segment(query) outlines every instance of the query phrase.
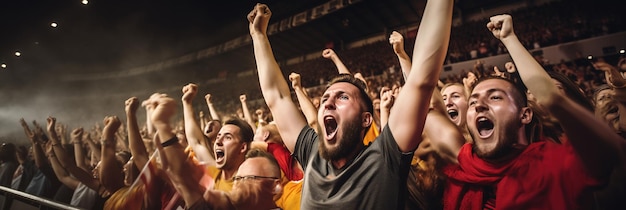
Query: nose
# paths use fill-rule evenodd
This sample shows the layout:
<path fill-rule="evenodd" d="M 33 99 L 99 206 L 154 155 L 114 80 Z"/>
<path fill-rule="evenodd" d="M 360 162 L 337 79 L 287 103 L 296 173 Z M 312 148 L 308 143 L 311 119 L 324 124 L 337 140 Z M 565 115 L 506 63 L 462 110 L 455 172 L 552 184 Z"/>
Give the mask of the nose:
<path fill-rule="evenodd" d="M 448 107 L 448 108 L 453 106 L 452 100 L 451 100 L 447 98 L 448 99 L 445 99 L 443 100 L 446 107 Z"/>
<path fill-rule="evenodd" d="M 333 109 L 337 108 L 335 106 L 334 99 L 332 99 L 332 97 L 328 98 L 323 104 L 325 109 L 335 110 Z"/>
<path fill-rule="evenodd" d="M 484 104 L 482 100 L 477 100 L 474 105 L 474 107 L 477 113 L 478 112 L 482 112 L 488 110 L 488 107 Z"/>

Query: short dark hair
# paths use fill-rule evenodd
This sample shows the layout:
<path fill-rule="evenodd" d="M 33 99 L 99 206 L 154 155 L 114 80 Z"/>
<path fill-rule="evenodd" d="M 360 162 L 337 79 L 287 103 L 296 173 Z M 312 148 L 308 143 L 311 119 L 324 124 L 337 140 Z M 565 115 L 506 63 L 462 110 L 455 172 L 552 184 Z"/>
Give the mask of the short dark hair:
<path fill-rule="evenodd" d="M 239 127 L 240 129 L 241 140 L 244 142 L 248 144 L 252 141 L 254 136 L 254 132 L 250 124 L 249 124 L 245 121 L 237 117 L 231 117 L 224 122 L 224 125 L 233 125 Z"/>
<path fill-rule="evenodd" d="M 281 169 L 276 159 L 272 154 L 259 149 L 255 149 L 257 148 L 249 150 L 246 154 L 246 159 L 250 158 L 259 157 L 265 158 L 269 160 L 270 164 L 277 170 L 273 171 L 278 174 L 279 177 L 280 175 Z"/>
<path fill-rule="evenodd" d="M 367 112 L 374 113 L 373 103 L 371 98 L 369 96 L 366 91 L 367 87 L 365 83 L 361 80 L 354 77 L 353 75 L 349 74 L 340 74 L 340 75 L 332 79 L 326 87 L 326 89 L 327 89 L 334 84 L 344 82 L 349 83 L 353 85 L 359 89 L 360 95 L 363 100 Z"/>

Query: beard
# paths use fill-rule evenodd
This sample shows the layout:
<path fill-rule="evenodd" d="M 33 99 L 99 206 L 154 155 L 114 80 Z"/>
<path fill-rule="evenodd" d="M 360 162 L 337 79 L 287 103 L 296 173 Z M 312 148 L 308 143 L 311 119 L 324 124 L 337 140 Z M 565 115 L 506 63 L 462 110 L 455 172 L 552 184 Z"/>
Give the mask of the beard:
<path fill-rule="evenodd" d="M 321 157 L 325 159 L 330 161 L 348 157 L 361 143 L 362 145 L 362 139 L 360 134 L 363 128 L 360 125 L 360 120 L 356 119 L 348 122 L 340 129 L 342 137 L 336 141 L 338 145 L 334 148 L 328 148 L 325 144 L 325 140 L 318 135 L 319 147 L 319 153 Z M 322 131 L 320 123 L 318 125 L 318 131 Z"/>
<path fill-rule="evenodd" d="M 506 156 L 512 153 L 516 148 L 515 143 L 517 140 L 518 125 L 513 124 L 509 124 L 505 129 L 503 136 L 504 138 L 496 143 L 496 145 L 491 149 L 484 150 L 477 146 L 476 140 L 472 145 L 473 152 L 481 159 L 490 160 L 496 160 Z"/>

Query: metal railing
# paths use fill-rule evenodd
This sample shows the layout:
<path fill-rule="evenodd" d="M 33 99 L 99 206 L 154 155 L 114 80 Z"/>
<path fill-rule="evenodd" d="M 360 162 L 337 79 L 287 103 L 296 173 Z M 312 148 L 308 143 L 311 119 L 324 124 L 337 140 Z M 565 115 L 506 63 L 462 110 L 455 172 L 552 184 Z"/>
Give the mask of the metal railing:
<path fill-rule="evenodd" d="M 47 209 L 79 210 L 81 209 L 79 208 L 36 196 L 9 188 L 0 186 L 0 210 L 33 210 L 40 209 L 38 210 Z"/>

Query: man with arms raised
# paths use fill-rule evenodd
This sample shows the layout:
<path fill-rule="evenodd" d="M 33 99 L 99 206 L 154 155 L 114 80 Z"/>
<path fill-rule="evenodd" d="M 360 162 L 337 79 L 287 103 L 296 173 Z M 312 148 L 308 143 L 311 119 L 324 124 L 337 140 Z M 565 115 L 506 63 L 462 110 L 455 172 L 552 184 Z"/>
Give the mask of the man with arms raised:
<path fill-rule="evenodd" d="M 467 116 L 468 128 L 475 142 L 463 146 L 458 155 L 458 165 L 449 166 L 445 171 L 449 181 L 444 194 L 444 209 L 591 209 L 592 201 L 591 193 L 594 188 L 604 184 L 612 168 L 623 155 L 624 143 L 620 144 L 621 139 L 605 124 L 600 123 L 589 111 L 559 92 L 547 73 L 526 50 L 514 34 L 511 17 L 507 15 L 499 15 L 491 18 L 487 26 L 496 38 L 500 39 L 511 55 L 523 81 L 540 104 L 559 120 L 568 139 L 562 145 L 547 141 L 530 142 L 530 133 L 527 128 L 532 121 L 533 113 L 527 104 L 525 92 L 509 81 L 501 78 L 494 78 L 481 81 L 475 86 L 470 95 Z"/>
<path fill-rule="evenodd" d="M 406 178 L 413 153 L 420 141 L 425 119 L 428 112 L 430 98 L 440 73 L 447 48 L 449 39 L 453 0 L 444 1 L 428 1 L 417 38 L 413 61 L 413 68 L 390 115 L 388 123 L 374 143 L 366 147 L 361 142 L 372 121 L 372 103 L 365 91 L 365 84 L 350 75 L 343 75 L 332 81 L 323 95 L 318 113 L 319 135 L 310 127 L 290 97 L 289 87 L 275 59 L 268 39 L 267 28 L 271 12 L 267 6 L 258 4 L 248 16 L 261 89 L 266 102 L 272 112 L 280 133 L 287 147 L 297 158 L 305 169 L 305 174 L 301 205 L 302 209 L 403 209 L 406 196 Z"/>

